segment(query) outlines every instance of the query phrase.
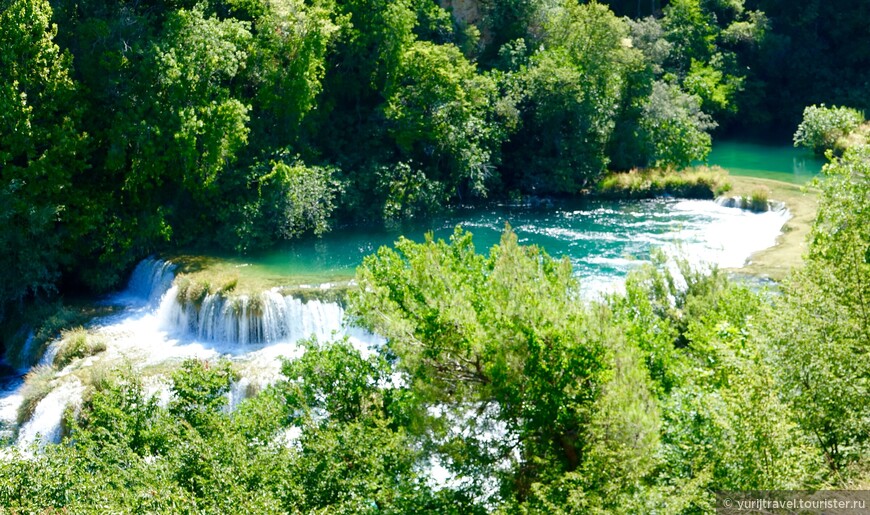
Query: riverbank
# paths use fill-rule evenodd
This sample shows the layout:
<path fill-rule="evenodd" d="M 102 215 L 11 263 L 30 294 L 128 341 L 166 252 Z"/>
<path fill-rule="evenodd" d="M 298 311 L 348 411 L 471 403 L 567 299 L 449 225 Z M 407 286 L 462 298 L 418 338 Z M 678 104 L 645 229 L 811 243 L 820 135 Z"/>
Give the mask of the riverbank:
<path fill-rule="evenodd" d="M 476 243 L 483 249 L 497 243 L 506 221 L 514 226 L 537 227 L 524 235 L 556 255 L 576 256 L 577 272 L 587 276 L 595 266 L 620 266 L 619 276 L 627 272 L 626 255 L 636 255 L 638 251 L 634 243 L 627 243 L 620 249 L 592 249 L 590 243 L 614 240 L 613 235 L 595 236 L 600 232 L 612 231 L 617 219 L 600 225 L 602 213 L 596 203 L 608 199 L 633 200 L 661 197 L 712 199 L 726 191 L 728 195 L 762 199 L 766 208 L 768 199 L 785 203 L 792 215 L 774 247 L 751 255 L 749 267 L 731 269 L 779 280 L 785 277 L 790 269 L 800 263 L 805 239 L 816 211 L 814 194 L 802 192 L 800 186 L 768 179 L 734 176 L 717 167 L 697 167 L 686 171 L 685 177 L 675 172 L 635 172 L 613 175 L 602 196 L 591 192 L 585 198 L 575 199 L 576 204 L 564 210 L 567 215 L 553 216 L 552 208 L 526 210 L 503 206 L 456 213 L 432 224 L 423 224 L 404 233 L 413 239 L 432 229 L 438 237 L 447 238 L 457 223 L 474 231 Z M 229 297 L 252 296 L 273 288 L 311 298 L 332 294 L 328 285 L 346 289 L 358 262 L 382 245 L 391 245 L 400 234 L 375 230 L 371 231 L 339 231 L 314 242 L 302 242 L 271 254 L 253 256 L 243 259 L 194 256 L 165 256 L 178 264 L 179 284 L 186 300 L 197 299 L 208 293 L 226 293 Z M 605 211 L 618 218 L 621 211 L 638 209 L 631 217 L 632 223 L 646 207 L 629 202 L 634 207 Z M 652 234 L 648 239 L 667 245 L 666 241 Z M 627 242 L 636 236 L 632 232 L 624 235 Z M 599 252 L 591 258 L 584 258 L 589 252 Z M 738 267 L 734 261 L 723 266 Z M 728 242 L 728 248 L 740 243 Z"/>
<path fill-rule="evenodd" d="M 763 189 L 771 200 L 783 202 L 792 216 L 783 227 L 782 234 L 778 237 L 776 245 L 753 254 L 745 266 L 728 270 L 736 273 L 767 277 L 776 281 L 784 280 L 792 269 L 802 264 L 803 256 L 807 249 L 807 241 L 818 207 L 818 190 L 814 188 L 768 179 L 738 176 L 729 176 L 732 187 L 728 195 L 748 197 Z"/>
<path fill-rule="evenodd" d="M 689 199 L 712 199 L 731 190 L 728 172 L 717 166 L 701 166 L 688 167 L 683 170 L 642 169 L 625 172 L 612 172 L 603 177 L 587 194 L 590 198 L 608 200 L 637 200 L 657 198 L 664 196 Z"/>

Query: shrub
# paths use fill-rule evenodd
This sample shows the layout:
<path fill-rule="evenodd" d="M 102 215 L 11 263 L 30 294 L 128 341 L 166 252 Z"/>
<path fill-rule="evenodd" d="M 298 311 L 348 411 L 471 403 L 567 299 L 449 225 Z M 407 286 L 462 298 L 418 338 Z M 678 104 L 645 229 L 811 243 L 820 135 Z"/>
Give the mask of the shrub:
<path fill-rule="evenodd" d="M 816 154 L 823 155 L 827 149 L 838 149 L 842 152 L 838 141 L 843 140 L 864 121 L 864 116 L 858 110 L 846 107 L 826 107 L 822 104 L 818 106 L 809 106 L 804 109 L 803 119 L 794 135 L 794 143 L 796 147 L 801 146 L 812 149 Z"/>
<path fill-rule="evenodd" d="M 711 199 L 729 190 L 731 186 L 727 178 L 727 173 L 717 168 L 699 167 L 679 172 L 668 170 L 637 170 L 625 173 L 618 172 L 608 175 L 599 182 L 595 190 L 596 195 L 604 198 L 629 199 L 650 198 L 666 195 L 678 197 Z"/>
<path fill-rule="evenodd" d="M 741 202 L 741 208 L 757 212 L 769 211 L 769 189 L 762 187 L 753 190 L 748 197 L 746 196 L 742 197 Z"/>

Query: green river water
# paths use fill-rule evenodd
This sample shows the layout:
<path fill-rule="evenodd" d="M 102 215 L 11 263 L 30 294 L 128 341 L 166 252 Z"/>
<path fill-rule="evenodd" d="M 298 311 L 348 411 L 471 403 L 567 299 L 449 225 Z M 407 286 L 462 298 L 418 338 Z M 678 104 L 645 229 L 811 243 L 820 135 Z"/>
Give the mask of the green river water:
<path fill-rule="evenodd" d="M 802 185 L 820 173 L 825 160 L 812 154 L 809 150 L 796 148 L 787 144 L 776 145 L 735 141 L 723 141 L 714 144 L 707 161 L 711 165 L 717 165 L 727 170 L 731 175 L 746 176 L 775 180 Z"/>
<path fill-rule="evenodd" d="M 363 259 L 383 245 L 392 245 L 400 234 L 420 242 L 428 231 L 434 232 L 436 238 L 448 238 L 457 224 L 473 233 L 478 251 L 484 251 L 497 243 L 506 224 L 512 225 L 522 243 L 540 245 L 551 255 L 570 258 L 582 282 L 595 291 L 624 277 L 627 272 L 648 260 L 652 249 L 657 246 L 700 262 L 714 263 L 724 267 L 739 267 L 751 253 L 773 245 L 785 218 L 780 214 L 756 214 L 719 206 L 712 202 L 658 199 L 649 201 L 615 202 L 596 201 L 556 203 L 536 206 L 498 206 L 482 209 L 459 210 L 452 215 L 417 223 L 408 223 L 392 231 L 379 227 L 337 229 L 321 238 L 297 241 L 269 251 L 243 257 L 221 256 L 222 265 L 235 268 L 241 278 L 266 278 L 269 284 L 312 285 L 349 279 Z M 716 144 L 708 160 L 708 164 L 721 166 L 734 175 L 746 175 L 802 184 L 820 172 L 823 161 L 801 150 L 784 145 L 778 146 L 725 141 Z"/>

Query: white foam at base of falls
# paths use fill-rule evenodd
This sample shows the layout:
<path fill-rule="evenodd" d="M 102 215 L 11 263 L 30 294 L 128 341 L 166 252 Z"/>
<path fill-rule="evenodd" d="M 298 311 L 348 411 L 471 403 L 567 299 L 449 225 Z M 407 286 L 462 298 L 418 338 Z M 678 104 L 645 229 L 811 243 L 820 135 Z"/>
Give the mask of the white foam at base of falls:
<path fill-rule="evenodd" d="M 360 351 L 368 354 L 384 342 L 380 337 L 346 324 L 342 307 L 338 304 L 313 300 L 307 302 L 281 294 L 280 290 L 269 290 L 256 297 L 227 298 L 216 294 L 207 296 L 200 304 L 178 302 L 177 287 L 172 286 L 175 268 L 171 263 L 150 258 L 137 265 L 126 289 L 108 300 L 127 307 L 122 312 L 94 321 L 90 329 L 107 342 L 107 349 L 97 356 L 76 362 L 69 368 L 130 363 L 137 370 L 146 371 L 149 366 L 178 363 L 185 358 L 214 359 L 225 357 L 233 360 L 243 376 L 233 386 L 228 396 L 229 407 L 234 408 L 252 390 L 257 390 L 280 379 L 281 358 L 295 358 L 302 352 L 298 340 L 312 336 L 320 340 L 345 337 Z M 752 253 L 773 246 L 790 213 L 782 209 L 759 213 L 723 206 L 713 201 L 674 201 L 672 209 L 713 222 L 698 224 L 663 235 L 649 237 L 669 255 L 686 257 L 694 264 L 706 263 L 731 268 L 743 266 Z M 40 433 L 46 442 L 60 437 L 60 420 L 66 405 L 79 401 L 84 387 L 73 377 L 65 377 L 61 384 L 37 405 L 34 416 L 19 429 L 18 446 L 29 446 Z M 0 397 L 0 419 L 13 422 L 21 399 L 20 390 L 11 389 Z M 608 281 L 603 278 L 580 278 L 583 287 L 599 291 L 618 289 L 618 281 Z M 169 402 L 168 382 L 158 380 L 147 390 L 165 403 Z M 644 262 L 610 257 L 606 264 L 619 268 L 631 268 Z M 43 357 L 44 362 L 51 363 L 56 346 Z M 641 240 L 647 236 L 641 231 L 635 235 Z M 591 255 L 588 260 L 602 259 Z"/>
<path fill-rule="evenodd" d="M 754 253 L 775 245 L 783 226 L 792 215 L 785 209 L 775 209 L 760 213 L 742 209 L 724 206 L 714 202 L 698 200 L 685 200 L 674 204 L 673 209 L 694 214 L 708 216 L 713 221 L 703 227 L 683 230 L 679 233 L 680 243 L 669 243 L 664 246 L 666 254 L 674 256 L 680 255 L 696 265 L 706 264 L 715 265 L 721 268 L 738 268 L 744 266 Z"/>
<path fill-rule="evenodd" d="M 79 380 L 74 377 L 64 381 L 50 392 L 37 404 L 32 416 L 19 429 L 17 444 L 20 449 L 27 451 L 38 441 L 38 448 L 42 448 L 49 443 L 56 443 L 60 441 L 62 429 L 62 417 L 68 406 L 80 405 L 85 388 Z"/>

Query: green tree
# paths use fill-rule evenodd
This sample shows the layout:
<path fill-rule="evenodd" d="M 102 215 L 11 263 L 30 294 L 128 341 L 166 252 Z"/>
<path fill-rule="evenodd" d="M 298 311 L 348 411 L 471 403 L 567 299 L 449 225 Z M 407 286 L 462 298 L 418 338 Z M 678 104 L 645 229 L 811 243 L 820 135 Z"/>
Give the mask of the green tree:
<path fill-rule="evenodd" d="M 626 75 L 627 64 L 636 51 L 627 47 L 628 26 L 604 6 L 596 3 L 581 5 L 566 1 L 551 16 L 546 26 L 544 49 L 534 54 L 528 67 L 519 73 L 523 94 L 520 104 L 522 125 L 512 138 L 505 152 L 505 161 L 509 166 L 509 180 L 526 190 L 544 193 L 576 193 L 593 182 L 607 167 L 606 145 L 612 133 Z"/>
<path fill-rule="evenodd" d="M 509 229 L 487 257 L 476 253 L 470 235 L 457 229 L 450 242 L 428 240 L 420 245 L 401 238 L 394 249 L 383 248 L 367 259 L 357 273 L 361 288 L 350 299 L 353 311 L 363 325 L 388 338 L 386 350 L 397 358 L 396 367 L 405 374 L 413 393 L 428 409 L 427 433 L 444 464 L 470 478 L 469 491 L 482 487 L 489 478 L 500 478 L 502 499 L 521 504 L 536 498 L 536 491 L 553 487 L 552 494 L 559 495 L 562 474 L 571 474 L 585 490 L 576 495 L 594 495 L 599 481 L 614 487 L 623 479 L 630 489 L 643 474 L 657 441 L 655 406 L 647 387 L 633 383 L 639 362 L 630 350 L 620 351 L 620 338 L 607 321 L 607 315 L 577 302 L 577 284 L 567 260 L 553 260 L 536 247 L 519 247 L 516 236 Z M 607 470 L 605 463 L 635 463 L 636 469 Z"/>
<path fill-rule="evenodd" d="M 30 297 L 54 292 L 65 257 L 63 251 L 82 230 L 75 215 L 82 209 L 75 204 L 83 201 L 72 189 L 73 181 L 86 170 L 85 135 L 79 127 L 80 115 L 76 85 L 70 75 L 71 59 L 54 41 L 57 29 L 51 22 L 52 11 L 47 1 L 6 0 L 0 12 L 0 163 L 0 246 L 4 249 L 0 262 L 7 275 L 0 285 L 0 320 L 11 302 L 19 302 Z"/>
<path fill-rule="evenodd" d="M 829 108 L 822 104 L 809 106 L 804 109 L 803 118 L 793 137 L 795 147 L 801 146 L 811 149 L 818 155 L 823 155 L 829 150 L 834 150 L 842 153 L 849 144 L 846 138 L 864 122 L 864 115 L 859 111 L 851 108 L 834 106 Z"/>
<path fill-rule="evenodd" d="M 339 28 L 330 18 L 332 6 L 328 3 L 307 5 L 300 0 L 285 0 L 280 2 L 255 2 L 253 27 L 254 39 L 251 43 L 248 65 L 243 73 L 245 81 L 257 90 L 252 99 L 252 123 L 258 148 L 270 146 L 282 148 L 297 144 L 301 134 L 303 121 L 308 113 L 316 107 L 326 69 L 326 57 L 329 45 L 334 41 Z"/>
<path fill-rule="evenodd" d="M 163 36 L 154 51 L 157 73 L 156 105 L 167 123 L 160 126 L 168 148 L 150 150 L 157 155 L 142 156 L 157 163 L 156 170 L 144 164 L 141 171 L 134 169 L 133 181 L 147 182 L 172 180 L 170 174 L 177 174 L 181 183 L 193 196 L 201 196 L 213 183 L 218 174 L 236 159 L 237 153 L 247 142 L 250 107 L 234 96 L 233 82 L 247 64 L 247 48 L 252 42 L 248 23 L 207 17 L 201 6 L 192 10 L 180 10 L 170 13 L 164 27 Z"/>
<path fill-rule="evenodd" d="M 694 161 L 705 159 L 711 148 L 712 140 L 708 132 L 717 126 L 715 122 L 701 110 L 700 99 L 696 96 L 684 93 L 678 86 L 657 81 L 653 85 L 652 91 L 643 108 L 636 137 L 647 146 L 648 163 L 660 167 L 673 167 L 682 168 Z"/>
<path fill-rule="evenodd" d="M 504 134 L 493 118 L 492 109 L 497 94 L 495 85 L 490 77 L 478 74 L 476 69 L 454 45 L 438 45 L 420 41 L 412 43 L 403 54 L 396 76 L 387 86 L 385 114 L 389 123 L 388 130 L 404 156 L 420 163 L 430 179 L 445 184 L 449 192 L 456 192 L 461 197 L 464 191 L 476 196 L 485 196 L 494 166 L 498 161 L 498 150 Z"/>
<path fill-rule="evenodd" d="M 777 351 L 777 369 L 785 396 L 792 406 L 800 426 L 812 435 L 819 448 L 823 450 L 830 470 L 839 475 L 838 481 L 848 481 L 851 466 L 866 462 L 869 430 L 867 416 L 867 382 L 870 333 L 870 213 L 867 200 L 870 196 L 870 151 L 865 147 L 854 147 L 825 167 L 819 211 L 810 236 L 806 265 L 787 282 L 782 300 L 775 305 L 774 320 L 767 335 Z"/>

